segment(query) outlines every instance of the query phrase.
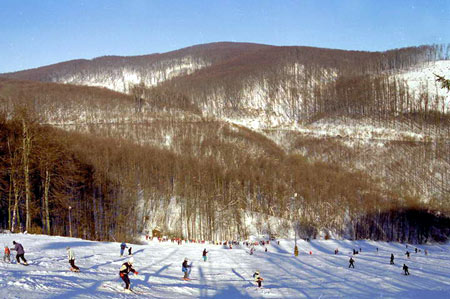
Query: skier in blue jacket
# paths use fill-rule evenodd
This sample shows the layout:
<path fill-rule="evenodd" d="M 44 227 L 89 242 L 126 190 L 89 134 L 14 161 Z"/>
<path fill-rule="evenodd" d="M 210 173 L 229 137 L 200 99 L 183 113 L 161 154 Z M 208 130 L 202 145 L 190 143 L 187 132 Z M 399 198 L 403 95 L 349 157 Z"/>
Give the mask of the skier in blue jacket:
<path fill-rule="evenodd" d="M 120 256 L 123 256 L 125 249 L 128 248 L 128 247 L 124 241 L 122 244 L 121 242 L 120 249 Z"/>

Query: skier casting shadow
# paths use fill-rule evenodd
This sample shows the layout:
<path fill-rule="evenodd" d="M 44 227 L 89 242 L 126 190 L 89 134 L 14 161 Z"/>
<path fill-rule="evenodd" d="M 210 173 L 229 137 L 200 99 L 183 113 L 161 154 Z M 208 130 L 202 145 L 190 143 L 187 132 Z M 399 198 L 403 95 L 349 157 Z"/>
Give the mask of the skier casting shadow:
<path fill-rule="evenodd" d="M 184 274 L 183 280 L 187 280 L 186 281 L 190 280 L 189 276 L 190 272 L 190 267 L 191 269 L 192 265 L 188 265 L 188 258 L 185 258 L 182 264 L 182 271 Z"/>
<path fill-rule="evenodd" d="M 405 264 L 403 265 L 404 275 L 410 275 L 408 266 Z"/>
<path fill-rule="evenodd" d="M 131 272 L 135 274 L 136 275 L 138 275 L 138 271 L 135 270 L 132 266 L 134 262 L 134 258 L 132 257 L 131 257 L 128 262 L 125 262 L 120 269 L 119 275 L 121 277 L 125 284 L 125 290 L 127 290 L 131 291 L 130 286 L 130 280 L 128 276 L 129 273 Z"/>
<path fill-rule="evenodd" d="M 67 251 L 69 262 L 71 266 L 70 270 L 74 272 L 79 272 L 79 266 L 78 268 L 75 264 L 75 255 L 73 251 L 70 247 L 66 247 Z"/>
<path fill-rule="evenodd" d="M 264 280 L 260 275 L 259 271 L 256 271 L 253 275 L 253 277 L 258 286 L 258 288 L 261 288 L 262 286 L 262 281 Z"/>
<path fill-rule="evenodd" d="M 207 260 L 207 255 L 208 251 L 205 249 L 207 248 L 205 248 L 202 254 L 202 256 L 205 263 Z"/>
<path fill-rule="evenodd" d="M 351 268 L 355 268 L 354 265 L 354 261 L 352 257 L 350 257 L 349 262 L 349 264 L 348 268 L 353 267 Z"/>
<path fill-rule="evenodd" d="M 18 264 L 22 263 L 20 261 L 21 258 L 23 261 L 23 265 L 29 265 L 24 257 L 24 253 L 25 253 L 22 245 L 21 244 L 14 241 L 13 242 L 14 248 L 11 248 L 11 250 L 15 250 L 17 252 L 16 257 L 17 262 Z"/>

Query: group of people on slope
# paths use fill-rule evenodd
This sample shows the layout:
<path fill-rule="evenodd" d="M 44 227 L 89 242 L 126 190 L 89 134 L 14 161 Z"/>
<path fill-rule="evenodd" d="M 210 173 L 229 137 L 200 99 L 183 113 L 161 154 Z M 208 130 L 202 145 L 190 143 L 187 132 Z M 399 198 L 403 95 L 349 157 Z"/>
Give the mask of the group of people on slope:
<path fill-rule="evenodd" d="M 16 251 L 16 259 L 18 264 L 28 265 L 28 263 L 24 255 L 25 255 L 25 251 L 23 247 L 19 242 L 13 241 L 14 248 L 10 248 L 6 245 L 5 244 L 4 252 L 3 261 L 9 263 L 11 263 L 11 250 Z M 75 264 L 75 255 L 73 251 L 70 247 L 66 248 L 69 261 L 70 266 L 71 264 L 71 269 L 69 270 L 74 271 L 78 273 L 79 269 Z"/>
<path fill-rule="evenodd" d="M 410 275 L 409 270 L 409 268 L 405 263 L 402 268 L 403 272 L 404 270 L 404 275 Z M 348 268 L 355 268 L 354 263 L 355 261 L 351 256 L 349 260 L 349 264 Z M 395 254 L 391 253 L 390 260 L 390 265 L 395 265 L 394 260 L 394 255 Z M 410 257 L 410 253 L 407 251 L 405 255 L 406 255 L 409 260 Z M 377 247 L 377 251 L 378 253 L 378 249 Z M 335 253 L 336 255 L 336 252 Z"/>

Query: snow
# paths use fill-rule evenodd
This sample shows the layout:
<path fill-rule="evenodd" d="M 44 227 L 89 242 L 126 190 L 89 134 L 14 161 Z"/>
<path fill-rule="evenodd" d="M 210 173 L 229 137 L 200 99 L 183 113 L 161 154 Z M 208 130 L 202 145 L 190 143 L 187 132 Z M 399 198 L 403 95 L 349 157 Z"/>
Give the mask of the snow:
<path fill-rule="evenodd" d="M 134 266 L 140 275 L 131 277 L 131 286 L 140 294 L 126 294 L 120 291 L 123 284 L 118 275 L 118 270 L 127 257 L 119 257 L 119 243 L 86 241 L 80 239 L 50 236 L 18 234 L 0 234 L 2 244 L 12 245 L 13 239 L 24 245 L 26 257 L 30 263 L 28 267 L 0 262 L 0 298 L 199 298 L 301 298 L 308 297 L 333 298 L 337 297 L 356 298 L 392 297 L 411 298 L 450 298 L 450 244 L 419 246 L 422 252 L 414 254 L 414 246 L 410 244 L 411 259 L 406 259 L 405 254 L 405 244 L 367 241 L 329 240 L 299 241 L 300 257 L 293 257 L 294 240 L 282 240 L 279 247 L 273 240 L 265 253 L 262 246 L 256 246 L 257 252 L 249 256 L 246 246 L 236 246 L 231 250 L 220 245 L 202 244 L 186 244 L 178 245 L 174 243 L 151 241 L 144 245 L 127 244 L 133 247 L 135 262 Z M 192 281 L 186 282 L 182 280 L 181 264 L 185 256 L 193 260 Z M 66 254 L 66 246 L 72 247 L 76 256 L 76 263 L 81 269 L 80 273 L 70 272 Z M 257 289 L 252 279 L 255 270 L 259 270 L 264 280 L 262 289 Z M 350 252 L 354 248 L 363 252 L 355 256 L 355 269 L 347 269 Z M 210 252 L 208 262 L 201 261 L 201 253 L 205 247 Z M 408 264 L 411 276 L 403 276 L 401 268 L 404 263 Z M 395 254 L 395 265 L 388 265 L 391 252 Z M 339 248 L 340 254 L 334 255 L 334 248 Z M 424 255 L 424 249 L 429 250 L 429 255 Z"/>
<path fill-rule="evenodd" d="M 54 82 L 59 82 L 69 84 L 76 84 L 90 86 L 103 87 L 120 92 L 128 92 L 131 85 L 143 83 L 147 86 L 155 86 L 160 83 L 178 76 L 183 75 L 190 74 L 209 65 L 209 63 L 190 56 L 187 56 L 180 59 L 165 60 L 147 66 L 133 67 L 120 66 L 115 68 L 107 67 L 99 68 L 97 71 L 89 73 L 83 72 L 77 72 L 64 76 L 52 78 Z"/>
<path fill-rule="evenodd" d="M 405 80 L 411 90 L 417 94 L 424 90 L 425 90 L 431 95 L 441 96 L 445 98 L 445 103 L 446 111 L 450 110 L 449 109 L 450 101 L 450 93 L 445 89 L 441 89 L 441 83 L 436 82 L 436 78 L 435 74 L 449 78 L 450 74 L 450 60 L 442 60 L 426 63 L 400 73 L 399 77 Z"/>

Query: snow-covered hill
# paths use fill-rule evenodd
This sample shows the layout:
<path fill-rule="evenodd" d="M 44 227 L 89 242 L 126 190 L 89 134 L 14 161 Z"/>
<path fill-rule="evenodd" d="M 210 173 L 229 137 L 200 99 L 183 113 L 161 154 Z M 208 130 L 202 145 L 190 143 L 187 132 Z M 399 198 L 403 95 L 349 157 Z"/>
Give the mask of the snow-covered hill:
<path fill-rule="evenodd" d="M 85 241 L 80 239 L 19 234 L 0 234 L 2 243 L 11 246 L 13 240 L 23 244 L 30 264 L 27 268 L 23 265 L 0 263 L 0 298 L 7 298 L 211 298 L 295 298 L 316 297 L 372 298 L 376 297 L 401 298 L 448 298 L 450 294 L 450 245 L 435 245 L 419 246 L 420 252 L 414 254 L 414 246 L 410 245 L 406 249 L 404 244 L 366 241 L 315 240 L 311 242 L 299 241 L 300 257 L 294 257 L 292 253 L 294 244 L 293 240 L 284 240 L 278 245 L 273 242 L 268 246 L 268 252 L 264 252 L 263 247 L 258 245 L 255 255 L 249 255 L 246 246 L 237 246 L 231 250 L 219 245 L 201 244 L 183 244 L 151 242 L 144 245 L 132 245 L 138 276 L 131 277 L 132 288 L 140 294 L 124 294 L 120 290 L 123 284 L 118 275 L 118 270 L 127 257 L 119 257 L 119 243 Z M 182 280 L 181 263 L 185 256 L 193 260 L 192 281 L 186 282 Z M 70 272 L 65 250 L 67 246 L 73 247 L 76 257 L 76 263 L 81 269 L 81 273 Z M 258 269 L 264 279 L 263 289 L 256 289 L 251 275 Z M 354 247 L 362 252 L 355 256 L 355 269 L 348 269 L 349 254 Z M 209 259 L 206 263 L 200 259 L 203 248 L 209 250 Z M 404 263 L 408 264 L 411 276 L 403 276 L 401 268 Z M 392 252 L 395 256 L 395 265 L 389 265 L 389 257 Z M 411 252 L 411 258 L 407 259 L 404 254 L 407 249 Z M 335 248 L 339 249 L 338 256 L 333 253 Z M 429 255 L 423 254 L 426 248 Z"/>
<path fill-rule="evenodd" d="M 436 81 L 436 75 L 443 76 L 447 78 L 450 77 L 450 60 L 442 60 L 428 63 L 403 71 L 399 73 L 399 77 L 405 80 L 412 92 L 419 94 L 424 91 L 427 91 L 430 95 L 434 95 L 441 96 L 445 98 L 445 111 L 449 111 L 450 99 L 450 93 L 446 89 L 442 89 L 440 83 Z"/>

